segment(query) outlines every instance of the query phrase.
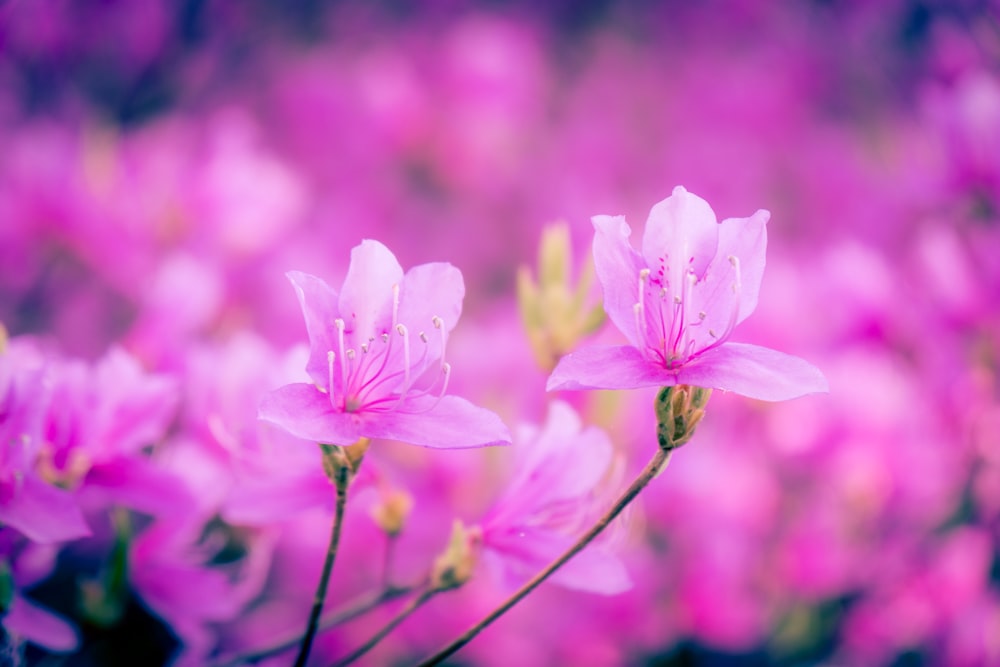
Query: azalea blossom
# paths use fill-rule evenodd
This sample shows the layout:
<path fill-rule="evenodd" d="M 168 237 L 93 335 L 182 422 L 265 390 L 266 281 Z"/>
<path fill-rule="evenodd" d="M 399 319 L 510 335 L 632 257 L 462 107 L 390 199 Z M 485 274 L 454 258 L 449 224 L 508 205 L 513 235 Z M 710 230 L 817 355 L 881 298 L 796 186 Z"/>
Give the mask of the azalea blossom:
<path fill-rule="evenodd" d="M 502 497 L 484 518 L 480 526 L 484 559 L 492 564 L 510 589 L 516 588 L 571 546 L 581 531 L 594 521 L 609 499 L 600 490 L 616 470 L 613 447 L 606 433 L 595 427 L 584 428 L 578 415 L 567 403 L 553 401 L 543 428 L 524 425 L 519 429 L 515 449 L 520 452 L 519 464 Z M 599 545 L 592 545 L 554 574 L 551 580 L 567 588 L 610 595 L 629 589 L 632 584 L 624 565 L 613 553 Z"/>
<path fill-rule="evenodd" d="M 595 216 L 594 262 L 604 293 L 604 308 L 630 345 L 585 348 L 564 357 L 549 378 L 546 389 L 621 389 L 682 384 L 731 391 L 753 398 L 776 401 L 827 390 L 827 383 L 818 369 L 801 359 L 765 347 L 728 341 L 735 327 L 755 310 L 765 262 L 767 211 L 761 209 L 748 218 L 729 218 L 719 223 L 708 203 L 678 185 L 671 196 L 652 207 L 639 252 L 628 242 L 631 231 L 623 216 Z"/>
<path fill-rule="evenodd" d="M 296 271 L 288 274 L 300 300 L 310 341 L 310 355 L 306 370 L 313 382 L 288 384 L 267 395 L 260 405 L 259 418 L 279 425 L 297 437 L 328 444 L 347 445 L 362 437 L 393 439 L 429 447 L 452 448 L 510 444 L 509 432 L 498 416 L 461 398 L 446 394 L 451 368 L 445 357 L 447 340 L 460 315 L 465 286 L 460 272 L 448 263 L 430 263 L 415 267 L 405 274 L 392 253 L 382 244 L 368 239 L 352 250 L 350 267 L 339 294 L 318 277 Z"/>

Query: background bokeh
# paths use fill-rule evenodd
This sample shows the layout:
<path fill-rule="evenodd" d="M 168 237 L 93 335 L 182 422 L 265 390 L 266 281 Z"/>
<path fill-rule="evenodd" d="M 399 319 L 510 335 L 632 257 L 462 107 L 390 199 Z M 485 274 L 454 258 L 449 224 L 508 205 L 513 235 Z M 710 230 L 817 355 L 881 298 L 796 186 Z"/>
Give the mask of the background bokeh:
<path fill-rule="evenodd" d="M 0 3 L 0 320 L 10 335 L 9 354 L 40 354 L 99 370 L 124 349 L 137 368 L 96 372 L 85 407 L 140 386 L 165 414 L 143 419 L 141 460 L 186 498 L 160 504 L 102 487 L 92 471 L 119 464 L 88 451 L 83 471 L 55 458 L 45 479 L 77 493 L 94 535 L 42 548 L 0 529 L 0 553 L 21 594 L 72 625 L 78 644 L 54 654 L 7 631 L 8 653 L 35 665 L 200 663 L 275 641 L 302 626 L 327 537 L 330 503 L 314 449 L 259 430 L 253 418 L 261 394 L 301 373 L 305 328 L 285 271 L 307 270 L 339 286 L 353 247 L 368 237 L 385 243 L 405 266 L 447 260 L 462 270 L 467 288 L 463 316 L 449 346 L 455 391 L 496 411 L 511 425 L 542 422 L 549 399 L 517 311 L 515 272 L 535 262 L 542 228 L 559 219 L 568 223 L 578 267 L 588 260 L 594 214 L 624 214 L 638 231 L 651 206 L 680 184 L 710 202 L 720 219 L 770 209 L 768 261 L 759 307 L 735 336 L 806 358 L 825 372 L 832 391 L 777 405 L 717 394 L 697 435 L 603 545 L 624 562 L 636 586 L 614 597 L 545 586 L 458 655 L 455 665 L 1000 665 L 1000 11 L 991 1 L 577 2 L 282 3 L 278 2 L 9 0 Z M 500 496 L 515 464 L 512 450 L 432 452 L 381 442 L 348 512 L 343 559 L 335 570 L 331 606 L 376 587 L 386 539 L 368 515 L 390 488 L 413 498 L 413 512 L 396 546 L 397 578 L 415 581 L 444 545 L 454 516 L 473 522 Z M 435 599 L 374 651 L 371 664 L 406 664 L 432 651 L 502 600 L 504 587 L 485 573 L 459 591 Z M 626 475 L 639 468 L 655 445 L 650 393 L 565 395 L 586 422 L 605 427 Z M 389 620 L 394 602 L 319 639 L 316 665 L 345 653 Z M 86 591 L 114 562 L 128 563 L 122 609 L 104 617 Z M 620 340 L 609 324 L 596 337 Z"/>

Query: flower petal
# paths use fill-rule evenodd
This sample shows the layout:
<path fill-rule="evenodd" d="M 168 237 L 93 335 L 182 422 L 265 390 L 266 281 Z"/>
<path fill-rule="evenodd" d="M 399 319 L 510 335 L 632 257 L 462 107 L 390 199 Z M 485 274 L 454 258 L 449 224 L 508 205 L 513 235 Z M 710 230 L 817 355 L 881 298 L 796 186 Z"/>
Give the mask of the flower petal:
<path fill-rule="evenodd" d="M 418 378 L 423 370 L 437 362 L 442 357 L 445 335 L 455 328 L 462 311 L 462 304 L 465 292 L 464 282 L 460 271 L 449 263 L 429 263 L 414 267 L 407 272 L 402 281 L 398 321 L 409 328 L 411 339 L 411 373 Z M 400 357 L 402 346 L 396 346 L 393 350 L 396 366 L 389 366 L 393 368 L 402 366 Z M 433 320 L 436 316 L 442 319 L 443 330 L 435 329 Z M 418 335 L 422 332 L 426 334 L 427 342 L 421 342 Z M 416 364 L 419 358 L 424 358 L 423 364 Z"/>
<path fill-rule="evenodd" d="M 642 258 L 632 247 L 629 241 L 631 230 L 623 216 L 596 216 L 592 219 L 595 229 L 593 248 L 595 269 L 603 290 L 604 308 L 615 325 L 633 345 L 638 346 L 642 344 L 635 325 L 634 307 L 638 300 L 639 273 L 646 265 Z"/>
<path fill-rule="evenodd" d="M 740 271 L 740 301 L 738 322 L 744 321 L 756 308 L 764 270 L 767 241 L 767 224 L 771 213 L 762 209 L 747 218 L 729 218 L 721 222 L 719 229 L 719 245 L 716 261 L 721 269 L 733 270 L 727 257 L 733 256 L 738 258 Z"/>
<path fill-rule="evenodd" d="M 467 448 L 494 445 L 506 445 L 511 443 L 510 432 L 497 415 L 491 411 L 474 405 L 466 400 L 456 396 L 445 396 L 440 399 L 425 397 L 407 401 L 393 412 L 367 414 L 360 434 L 368 437 L 390 439 L 433 448 Z"/>
<path fill-rule="evenodd" d="M 394 285 L 401 285 L 403 278 L 402 268 L 390 250 L 378 241 L 365 240 L 351 250 L 351 262 L 340 294 L 339 305 L 340 316 L 345 320 L 347 331 L 351 333 L 356 347 L 388 330 L 391 324 Z"/>
<path fill-rule="evenodd" d="M 197 503 L 195 498 L 178 474 L 157 465 L 155 461 L 143 458 L 120 457 L 110 462 L 94 466 L 86 476 L 85 485 L 88 494 L 96 492 L 111 503 L 153 515 L 175 515 L 193 511 Z"/>
<path fill-rule="evenodd" d="M 20 532 L 32 541 L 45 544 L 70 540 L 90 535 L 90 531 L 79 508 L 75 497 L 67 491 L 50 485 L 31 474 L 22 478 L 20 487 L 8 502 L 0 505 L 0 524 L 6 525 Z"/>
<path fill-rule="evenodd" d="M 317 385 L 328 390 L 328 351 L 337 350 L 333 322 L 340 316 L 337 309 L 338 296 L 335 290 L 327 285 L 322 279 L 306 273 L 295 271 L 291 271 L 286 274 L 295 289 L 303 314 L 310 342 L 310 354 L 306 369 L 309 375 Z"/>
<path fill-rule="evenodd" d="M 56 614 L 34 603 L 15 593 L 11 601 L 9 608 L 0 620 L 4 629 L 7 633 L 21 637 L 30 642 L 54 652 L 71 652 L 79 646 L 79 637 L 75 628 Z"/>
<path fill-rule="evenodd" d="M 655 276 L 662 271 L 661 277 L 669 281 L 669 290 L 678 295 L 683 288 L 683 277 L 690 267 L 698 277 L 702 276 L 716 253 L 719 239 L 719 228 L 715 214 L 707 202 L 696 195 L 690 193 L 680 186 L 676 186 L 671 196 L 652 207 L 644 232 L 642 246 L 642 255 Z"/>
<path fill-rule="evenodd" d="M 277 425 L 297 437 L 321 443 L 345 445 L 354 443 L 362 434 L 359 430 L 361 420 L 357 415 L 335 411 L 330 403 L 328 395 L 313 385 L 302 383 L 296 383 L 283 386 L 265 395 L 258 409 L 258 418 Z"/>
<path fill-rule="evenodd" d="M 638 350 L 630 346 L 596 346 L 581 349 L 562 358 L 547 380 L 546 391 L 590 389 L 626 389 L 656 386 L 670 386 L 678 383 L 675 371 L 669 371 L 658 364 L 645 359 Z"/>
<path fill-rule="evenodd" d="M 681 368 L 678 377 L 678 383 L 733 392 L 752 398 L 769 401 L 781 401 L 812 393 L 820 393 L 829 391 L 827 382 L 823 375 L 816 367 L 802 359 L 767 348 L 748 344 L 728 343 L 704 353 Z"/>

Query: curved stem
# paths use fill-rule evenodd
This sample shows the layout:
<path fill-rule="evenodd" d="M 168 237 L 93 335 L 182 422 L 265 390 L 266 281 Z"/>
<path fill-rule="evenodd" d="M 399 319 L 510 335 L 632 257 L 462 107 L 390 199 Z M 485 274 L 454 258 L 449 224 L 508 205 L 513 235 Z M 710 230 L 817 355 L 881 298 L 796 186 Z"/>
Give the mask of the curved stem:
<path fill-rule="evenodd" d="M 477 634 L 509 610 L 585 547 L 610 524 L 650 481 L 656 477 L 665 467 L 669 461 L 671 450 L 657 449 L 656 454 L 631 484 L 600 519 L 565 552 L 514 593 L 503 603 L 464 634 L 432 656 L 419 663 L 418 667 L 429 667 L 439 664 L 470 642 Z"/>
<path fill-rule="evenodd" d="M 325 599 L 330 577 L 337 554 L 351 470 L 350 465 L 344 461 L 337 461 L 337 451 L 324 449 L 325 464 L 329 464 L 330 476 L 336 488 L 335 512 L 328 549 L 314 599 L 305 635 L 303 636 L 300 650 L 295 662 L 295 667 L 305 667 L 314 637 L 317 631 L 323 604 Z"/>
<path fill-rule="evenodd" d="M 361 657 L 381 641 L 386 636 L 409 616 L 442 590 L 435 588 L 427 588 L 414 598 L 393 618 L 364 644 L 347 656 L 336 663 L 333 667 L 344 667 L 352 663 Z"/>

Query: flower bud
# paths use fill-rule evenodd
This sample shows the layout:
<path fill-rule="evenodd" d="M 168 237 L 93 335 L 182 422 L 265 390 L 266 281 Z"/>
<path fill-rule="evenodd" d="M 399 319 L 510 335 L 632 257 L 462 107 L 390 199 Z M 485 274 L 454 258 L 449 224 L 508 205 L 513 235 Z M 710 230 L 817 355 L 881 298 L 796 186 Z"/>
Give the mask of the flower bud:
<path fill-rule="evenodd" d="M 432 568 L 431 581 L 431 589 L 437 591 L 444 591 L 457 588 L 465 584 L 472 576 L 476 564 L 477 550 L 482 538 L 482 532 L 479 526 L 466 528 L 460 520 L 455 520 L 451 537 L 445 550 L 435 561 Z"/>
<path fill-rule="evenodd" d="M 574 348 L 582 337 L 595 331 L 604 322 L 604 311 L 599 303 L 591 303 L 590 295 L 593 282 L 593 267 L 588 261 L 575 288 L 572 284 L 572 253 L 568 226 L 564 222 L 547 227 L 543 232 L 540 244 L 538 264 L 538 284 L 532 278 L 530 268 L 523 266 L 519 269 L 517 279 L 518 302 L 521 314 L 536 360 L 543 369 L 550 371 L 562 356 Z"/>
<path fill-rule="evenodd" d="M 655 402 L 655 410 L 657 418 L 657 435 L 660 448 L 668 451 L 679 447 L 687 442 L 693 436 L 695 428 L 704 415 L 705 408 L 712 390 L 685 385 L 663 387 L 657 395 Z"/>
<path fill-rule="evenodd" d="M 413 506 L 413 497 L 405 490 L 389 488 L 381 491 L 380 501 L 371 509 L 371 516 L 375 523 L 390 537 L 394 537 L 400 533 Z"/>

